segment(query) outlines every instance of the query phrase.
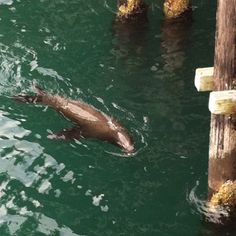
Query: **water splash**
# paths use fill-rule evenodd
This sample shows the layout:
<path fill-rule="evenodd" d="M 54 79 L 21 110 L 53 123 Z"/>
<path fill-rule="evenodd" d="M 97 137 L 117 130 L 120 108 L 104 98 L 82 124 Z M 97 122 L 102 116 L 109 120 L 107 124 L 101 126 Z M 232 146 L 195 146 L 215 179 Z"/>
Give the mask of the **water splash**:
<path fill-rule="evenodd" d="M 222 224 L 222 218 L 226 218 L 230 215 L 229 214 L 226 209 L 222 208 L 214 208 L 210 207 L 209 202 L 206 200 L 199 199 L 196 193 L 199 185 L 199 183 L 198 181 L 194 187 L 193 187 L 188 196 L 188 199 L 190 203 L 194 205 L 196 210 L 197 210 L 197 213 L 202 215 L 205 219 L 205 220 L 209 222 L 218 224 Z"/>
<path fill-rule="evenodd" d="M 13 0 L 0 0 L 0 5 L 12 5 L 13 4 Z"/>
<path fill-rule="evenodd" d="M 70 88 L 72 87 L 71 83 L 69 78 L 65 78 L 60 75 L 57 71 L 52 68 L 47 68 L 42 65 L 40 65 L 39 60 L 37 53 L 33 48 L 29 48 L 25 46 L 21 43 L 17 41 L 11 48 L 1 43 L 0 44 L 0 62 L 1 60 L 0 69 L 0 95 L 11 96 L 20 93 L 27 93 L 32 92 L 33 84 L 38 84 L 42 86 L 47 88 L 52 91 L 59 91 L 63 84 Z M 45 83 L 48 86 L 44 86 Z"/>

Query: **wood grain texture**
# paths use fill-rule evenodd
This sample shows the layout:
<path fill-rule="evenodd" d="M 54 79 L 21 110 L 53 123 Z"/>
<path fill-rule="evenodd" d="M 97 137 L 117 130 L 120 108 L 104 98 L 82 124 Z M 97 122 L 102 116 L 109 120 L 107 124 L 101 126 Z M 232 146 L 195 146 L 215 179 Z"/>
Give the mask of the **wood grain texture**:
<path fill-rule="evenodd" d="M 214 91 L 235 89 L 236 81 L 236 28 L 236 0 L 218 0 L 217 20 L 216 27 L 215 59 L 214 62 Z M 209 187 L 212 192 L 216 192 L 223 183 L 228 180 L 236 180 L 236 116 L 212 115 L 211 118 L 210 146 L 209 155 L 209 170 L 208 181 Z"/>

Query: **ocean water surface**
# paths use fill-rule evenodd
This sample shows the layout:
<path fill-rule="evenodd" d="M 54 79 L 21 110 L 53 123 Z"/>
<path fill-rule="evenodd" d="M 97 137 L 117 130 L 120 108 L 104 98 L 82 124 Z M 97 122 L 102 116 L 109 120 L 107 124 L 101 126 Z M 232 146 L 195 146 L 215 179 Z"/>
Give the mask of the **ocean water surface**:
<path fill-rule="evenodd" d="M 207 171 L 210 115 L 207 106 L 209 94 L 196 92 L 193 81 L 196 67 L 213 66 L 216 1 L 193 0 L 193 9 L 192 20 L 176 22 L 165 22 L 162 13 L 162 1 L 149 0 L 148 20 L 135 25 L 123 25 L 115 22 L 116 0 L 82 0 L 58 1 L 42 0 L 35 1 L 23 0 L 0 0 L 0 235 L 20 235 L 101 236 L 119 235 L 130 236 L 180 236 L 215 235 L 214 230 L 206 226 L 205 200 L 207 196 Z M 73 99 L 79 99 L 116 118 L 129 130 L 135 141 L 136 153 L 131 157 L 126 157 L 123 152 L 111 144 L 97 140 L 62 141 L 48 139 L 47 136 L 62 129 L 71 127 L 72 123 L 51 108 L 36 104 L 19 103 L 11 98 L 18 94 L 33 94 L 36 84 L 49 93 L 56 94 Z"/>

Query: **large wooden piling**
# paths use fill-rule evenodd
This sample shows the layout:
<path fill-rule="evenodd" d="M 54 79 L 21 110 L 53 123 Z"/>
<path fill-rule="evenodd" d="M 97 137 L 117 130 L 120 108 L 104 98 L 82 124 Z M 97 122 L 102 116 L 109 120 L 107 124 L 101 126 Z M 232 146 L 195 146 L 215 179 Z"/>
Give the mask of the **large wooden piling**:
<path fill-rule="evenodd" d="M 236 111 L 232 111 L 231 114 L 222 115 L 225 113 L 218 115 L 212 113 L 211 118 L 210 145 L 209 154 L 209 170 L 208 175 L 209 197 L 211 200 L 220 204 L 231 206 L 232 205 L 236 206 L 236 198 L 230 198 L 236 189 L 234 186 L 236 178 L 236 114 L 235 116 Z M 232 90 L 236 89 L 236 0 L 218 0 L 217 18 L 216 27 L 215 57 L 214 62 L 214 90 L 219 91 Z M 233 199 L 233 202 L 228 202 L 216 201 L 217 194 L 220 196 L 219 192 L 223 187 L 224 193 L 226 199 Z M 229 186 L 228 192 L 226 189 Z M 227 198 L 227 193 L 230 197 Z"/>

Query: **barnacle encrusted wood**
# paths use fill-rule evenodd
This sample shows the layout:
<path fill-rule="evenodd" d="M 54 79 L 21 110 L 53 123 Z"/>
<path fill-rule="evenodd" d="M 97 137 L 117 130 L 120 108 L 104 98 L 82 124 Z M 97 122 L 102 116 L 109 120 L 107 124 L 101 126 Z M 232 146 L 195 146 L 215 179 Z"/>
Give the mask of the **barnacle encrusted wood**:
<path fill-rule="evenodd" d="M 218 5 L 216 25 L 215 58 L 214 56 L 214 91 L 223 91 L 223 95 L 227 95 L 225 100 L 227 104 L 224 114 L 234 112 L 234 92 L 227 92 L 227 90 L 234 90 L 236 87 L 236 48 L 235 44 L 236 34 L 236 0 L 218 0 Z M 228 180 L 232 181 L 236 180 L 236 115 L 223 115 L 211 114 L 211 121 L 210 143 L 209 154 L 208 181 L 209 191 L 213 193 L 218 192 L 219 188 Z M 215 99 L 219 106 L 219 97 Z M 231 98 L 226 98 L 229 94 Z M 225 105 L 222 106 L 225 110 Z"/>
<path fill-rule="evenodd" d="M 188 10 L 190 9 L 190 1 L 188 0 L 166 0 L 164 3 L 164 13 L 167 18 L 174 18 L 178 17 Z"/>
<path fill-rule="evenodd" d="M 214 194 L 210 200 L 209 205 L 210 203 L 210 207 L 214 208 L 219 207 L 225 207 L 229 210 L 235 209 L 236 205 L 236 181 L 229 181 L 231 180 L 227 181 L 220 187 L 218 192 Z"/>
<path fill-rule="evenodd" d="M 144 2 L 143 0 L 126 0 L 128 1 L 123 1 L 123 3 L 118 7 L 117 18 L 121 20 L 125 20 L 138 17 L 139 16 L 143 14 L 147 11 L 147 6 Z"/>

